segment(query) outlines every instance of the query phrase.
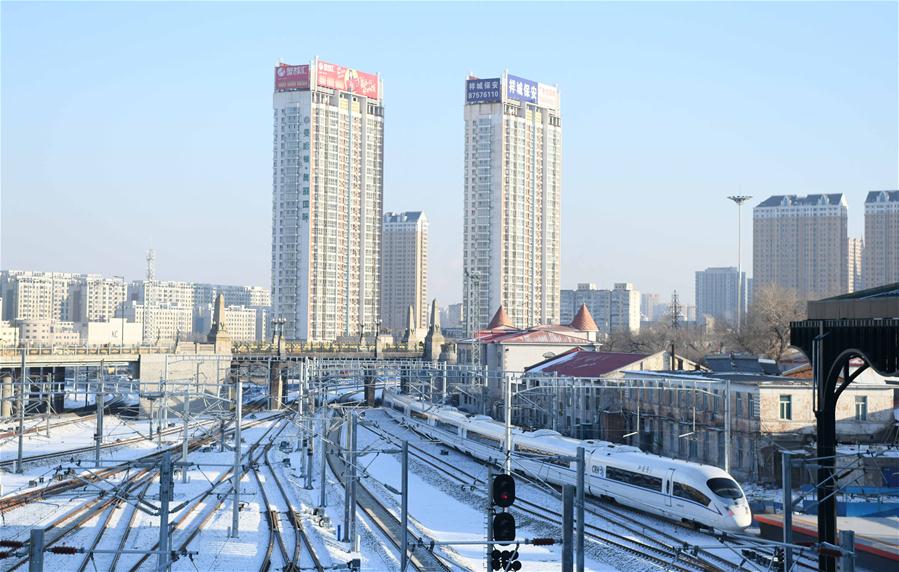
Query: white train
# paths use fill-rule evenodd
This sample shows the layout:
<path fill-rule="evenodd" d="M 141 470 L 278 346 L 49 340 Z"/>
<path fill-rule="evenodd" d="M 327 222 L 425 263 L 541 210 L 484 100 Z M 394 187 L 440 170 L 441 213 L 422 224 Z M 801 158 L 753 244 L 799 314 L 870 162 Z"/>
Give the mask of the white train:
<path fill-rule="evenodd" d="M 513 427 L 513 463 L 516 470 L 523 470 L 533 476 L 555 484 L 574 484 L 576 477 L 576 464 L 559 457 L 576 458 L 578 447 L 585 447 L 586 494 L 613 500 L 623 505 L 695 526 L 730 532 L 740 532 L 750 525 L 752 518 L 748 503 L 740 486 L 729 474 L 717 467 L 673 459 L 643 452 L 636 447 L 591 440 L 584 441 L 561 436 L 558 432 L 545 429 L 528 432 Z M 483 460 L 501 460 L 505 430 L 502 424 L 486 416 L 478 415 L 470 416 L 452 407 L 435 405 L 389 391 L 384 391 L 383 403 L 408 417 L 417 429 L 433 438 Z"/>

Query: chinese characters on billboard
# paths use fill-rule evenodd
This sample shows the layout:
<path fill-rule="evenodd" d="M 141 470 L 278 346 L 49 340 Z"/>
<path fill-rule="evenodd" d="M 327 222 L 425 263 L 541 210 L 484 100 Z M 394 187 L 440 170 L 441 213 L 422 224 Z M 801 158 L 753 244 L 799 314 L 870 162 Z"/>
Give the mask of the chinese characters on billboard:
<path fill-rule="evenodd" d="M 293 66 L 285 64 L 280 64 L 275 69 L 275 91 L 281 91 L 303 89 L 309 89 L 310 85 L 310 65 L 301 65 Z"/>
<path fill-rule="evenodd" d="M 317 71 L 317 85 L 323 87 L 344 91 L 373 99 L 379 99 L 379 83 L 376 75 L 330 63 L 319 61 Z"/>
<path fill-rule="evenodd" d="M 466 81 L 466 103 L 492 103 L 501 101 L 501 82 L 500 78 L 491 78 L 487 79 L 470 79 Z"/>
<path fill-rule="evenodd" d="M 538 95 L 538 83 L 512 75 L 508 75 L 506 89 L 507 99 L 509 99 L 536 104 Z"/>
<path fill-rule="evenodd" d="M 541 83 L 538 83 L 538 94 L 537 98 L 538 104 L 542 107 L 553 110 L 558 111 L 560 103 L 559 98 L 559 93 L 556 87 Z"/>

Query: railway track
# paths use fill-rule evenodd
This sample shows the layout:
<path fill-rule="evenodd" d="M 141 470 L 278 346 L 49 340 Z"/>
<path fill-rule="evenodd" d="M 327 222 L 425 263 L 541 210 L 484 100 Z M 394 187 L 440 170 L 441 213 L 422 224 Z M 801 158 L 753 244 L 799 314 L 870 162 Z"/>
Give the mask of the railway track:
<path fill-rule="evenodd" d="M 138 497 L 143 498 L 153 481 L 158 475 L 158 467 L 140 469 L 113 487 L 100 493 L 94 498 L 88 500 L 44 526 L 46 536 L 45 545 L 49 547 L 72 535 L 83 528 L 85 524 L 97 517 L 102 518 L 97 533 L 91 543 L 92 547 L 96 547 L 105 532 L 112 513 L 128 496 L 132 496 L 140 489 Z M 144 462 L 158 458 L 166 451 L 180 454 L 181 444 L 158 451 L 155 451 L 131 461 L 110 468 L 87 472 L 81 475 L 37 489 L 0 499 L 0 512 L 4 512 L 37 500 L 50 497 L 84 487 L 89 483 L 102 482 L 132 468 L 136 462 Z M 189 450 L 193 451 L 209 442 L 215 436 L 205 435 L 193 439 L 189 445 Z M 120 550 L 123 547 L 138 509 L 133 509 L 128 524 L 119 543 Z M 24 557 L 14 562 L 6 571 L 15 570 L 28 562 L 28 558 Z M 257 420 L 245 424 L 243 428 L 252 428 L 268 420 Z M 86 565 L 90 559 L 88 554 L 82 562 L 82 566 Z M 116 555 L 110 570 L 114 569 L 119 555 Z M 108 511 L 105 517 L 101 515 L 104 510 Z"/>
<path fill-rule="evenodd" d="M 357 503 L 359 507 L 381 531 L 382 533 L 399 552 L 401 548 L 401 524 L 398 518 L 375 496 L 359 481 L 357 485 Z M 414 550 L 410 550 L 409 561 L 410 565 L 421 572 L 448 572 L 453 569 L 435 554 L 428 550 Z M 332 452 L 328 452 L 327 459 L 331 470 L 346 491 L 346 484 L 343 476 L 346 464 L 342 459 Z M 428 544 L 409 530 L 408 537 L 410 548 L 413 543 L 421 545 Z M 333 442 L 337 434 L 336 429 L 331 438 Z"/>
<path fill-rule="evenodd" d="M 176 553 L 185 553 L 190 544 L 197 536 L 230 496 L 233 491 L 233 485 L 231 479 L 233 472 L 233 468 L 225 471 L 202 494 L 195 498 L 191 504 L 183 509 L 170 522 L 171 543 L 172 551 Z M 279 422 L 268 428 L 259 439 L 248 448 L 247 452 L 243 454 L 242 475 L 246 475 L 250 467 L 258 461 L 259 452 L 265 439 L 273 440 L 286 428 L 286 420 L 281 414 Z M 137 559 L 135 563 L 127 569 L 131 572 L 137 572 L 151 555 L 145 554 Z M 197 519 L 192 520 L 193 515 L 202 507 L 206 509 Z M 159 541 L 153 543 L 149 550 L 157 550 Z M 176 538 L 175 533 L 180 530 L 182 534 Z M 269 435 L 276 429 L 273 437 Z M 220 488 L 222 484 L 227 485 Z M 210 498 L 215 495 L 214 499 Z"/>
<path fill-rule="evenodd" d="M 585 522 L 585 536 L 597 542 L 605 544 L 658 565 L 683 572 L 698 570 L 705 572 L 724 570 L 736 570 L 738 566 L 707 551 L 689 551 L 677 537 L 638 521 L 621 521 L 585 507 L 585 512 L 609 522 L 625 532 L 620 533 Z M 410 454 L 451 479 L 479 490 L 484 490 L 486 485 L 481 477 L 468 473 L 449 462 L 410 442 Z M 561 514 L 547 507 L 519 497 L 516 502 L 515 510 L 529 516 L 558 525 L 561 521 Z M 362 426 L 381 437 L 397 444 L 397 438 L 378 427 L 373 428 L 367 423 Z M 420 436 L 413 426 L 408 428 Z M 659 537 L 668 539 L 663 541 Z"/>
<path fill-rule="evenodd" d="M 265 467 L 269 470 L 277 489 L 286 509 L 282 514 L 287 514 L 288 521 L 293 529 L 295 542 L 293 544 L 293 556 L 290 562 L 295 566 L 291 570 L 310 569 L 302 564 L 302 559 L 304 547 L 313 568 L 318 572 L 324 572 L 324 567 L 305 531 L 301 513 L 296 510 L 276 470 L 269 457 L 270 447 L 264 454 Z"/>
<path fill-rule="evenodd" d="M 87 446 L 23 457 L 23 465 L 58 458 L 73 457 L 80 455 L 94 452 L 96 448 L 95 444 Z M 138 436 L 130 438 L 112 441 L 101 444 L 101 449 L 110 449 L 146 441 L 153 438 L 146 436 Z M 265 401 L 259 400 L 247 404 L 246 413 L 250 414 L 261 410 Z M 191 431 L 201 427 L 215 424 L 218 420 L 205 420 L 188 425 Z M 183 426 L 179 425 L 174 427 L 170 427 L 162 430 L 162 435 L 166 436 L 183 432 Z M 15 465 L 17 459 L 0 460 L 0 467 L 9 467 Z M 72 420 L 59 425 L 65 425 L 85 420 Z"/>

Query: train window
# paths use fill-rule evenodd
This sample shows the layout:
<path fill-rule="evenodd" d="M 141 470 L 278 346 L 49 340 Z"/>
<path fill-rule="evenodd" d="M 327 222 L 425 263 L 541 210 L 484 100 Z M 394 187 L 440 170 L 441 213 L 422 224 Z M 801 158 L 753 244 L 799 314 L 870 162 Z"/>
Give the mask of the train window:
<path fill-rule="evenodd" d="M 707 484 L 713 493 L 723 498 L 730 499 L 738 499 L 743 497 L 742 492 L 736 482 L 727 478 L 712 478 L 707 481 Z"/>
<path fill-rule="evenodd" d="M 673 489 L 673 495 L 678 497 L 696 502 L 704 506 L 706 506 L 712 501 L 700 491 L 688 485 L 675 481 Z"/>
<path fill-rule="evenodd" d="M 662 479 L 648 475 L 609 466 L 606 471 L 607 478 L 621 482 L 648 489 L 658 491 L 662 491 Z"/>
<path fill-rule="evenodd" d="M 394 402 L 393 407 L 396 410 L 402 413 L 406 412 L 405 411 L 405 407 L 402 404 L 398 402 Z"/>
<path fill-rule="evenodd" d="M 427 420 L 429 418 L 424 414 L 422 413 L 417 411 L 411 410 L 410 413 L 411 416 L 417 419 L 423 420 Z"/>
<path fill-rule="evenodd" d="M 449 423 L 440 420 L 436 420 L 436 426 L 439 428 L 452 433 L 457 433 L 458 431 L 457 427 Z"/>
<path fill-rule="evenodd" d="M 500 443 L 499 439 L 495 439 L 486 435 L 480 434 L 469 430 L 467 434 L 469 439 L 494 447 L 498 447 Z"/>
<path fill-rule="evenodd" d="M 558 458 L 558 457 L 555 453 L 527 447 L 520 445 L 516 445 L 516 449 L 519 453 L 530 456 L 537 457 L 539 461 L 547 462 L 564 467 L 569 468 L 570 466 L 570 462 Z"/>

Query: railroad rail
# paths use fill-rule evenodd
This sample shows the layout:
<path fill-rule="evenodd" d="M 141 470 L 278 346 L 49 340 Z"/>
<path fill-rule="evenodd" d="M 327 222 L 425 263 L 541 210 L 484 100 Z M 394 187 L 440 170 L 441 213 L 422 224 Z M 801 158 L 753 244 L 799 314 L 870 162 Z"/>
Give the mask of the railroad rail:
<path fill-rule="evenodd" d="M 145 468 L 137 471 L 110 489 L 81 504 L 44 527 L 47 534 L 46 546 L 52 546 L 81 528 L 89 521 L 106 509 L 111 511 L 129 495 L 142 488 L 139 494 L 141 498 L 158 474 L 158 468 Z M 132 468 L 136 462 L 143 462 L 161 457 L 166 451 L 180 454 L 181 443 L 148 454 L 118 465 L 104 469 L 92 471 L 37 489 L 27 491 L 0 499 L 0 513 L 7 511 L 34 501 L 85 487 L 89 483 L 100 482 Z M 189 444 L 189 450 L 193 451 L 211 441 L 215 436 L 205 435 L 193 438 Z M 28 557 L 23 557 L 4 570 L 13 571 L 28 562 Z M 107 516 L 93 542 L 95 547 L 99 541 L 109 520 Z M 251 428 L 272 419 L 271 418 L 248 422 L 243 428 Z M 136 509 L 130 517 L 129 523 L 134 520 Z M 263 438 L 272 429 L 270 428 L 263 434 Z M 130 530 L 130 526 L 125 529 L 125 536 Z M 119 544 L 124 546 L 124 536 Z"/>
<path fill-rule="evenodd" d="M 402 550 L 401 545 L 401 524 L 398 518 L 376 497 L 359 481 L 357 485 L 357 504 L 376 526 L 380 529 L 382 533 L 398 551 Z M 430 550 L 410 550 L 409 562 L 414 568 L 422 572 L 448 572 L 453 569 Z M 346 491 L 347 486 L 343 476 L 346 464 L 340 457 L 332 452 L 328 452 L 327 457 L 328 463 L 333 473 Z M 409 544 L 427 544 L 423 539 L 416 536 L 413 532 L 408 531 Z M 335 438 L 337 433 L 336 429 L 331 438 Z"/>
<path fill-rule="evenodd" d="M 635 525 L 613 519 L 585 507 L 585 512 L 613 524 L 627 533 L 620 533 L 585 522 L 585 536 L 593 540 L 670 569 L 690 572 L 697 570 L 708 572 L 737 569 L 738 566 L 728 561 L 721 559 L 727 565 L 723 568 L 710 562 L 707 554 L 699 551 L 695 554 L 685 548 L 680 540 L 658 529 L 640 522 Z M 410 454 L 439 472 L 463 485 L 473 485 L 479 490 L 486 490 L 483 478 L 469 473 L 414 444 L 409 442 Z M 562 521 L 560 513 L 542 505 L 519 497 L 513 510 L 557 525 Z M 377 427 L 373 428 L 369 422 L 362 426 L 381 437 L 395 443 L 397 438 Z M 675 540 L 672 544 L 661 540 L 657 536 L 668 537 Z M 409 430 L 421 435 L 413 426 L 407 426 Z M 387 412 L 391 419 L 393 412 Z"/>
<path fill-rule="evenodd" d="M 324 572 L 324 567 L 304 529 L 302 515 L 294 506 L 282 483 L 282 479 L 277 474 L 276 470 L 269 457 L 270 448 L 264 454 L 265 467 L 271 472 L 277 489 L 287 508 L 288 519 L 294 531 L 295 538 L 292 563 L 296 566 L 295 570 L 308 569 L 302 566 L 302 552 L 304 546 L 314 569 L 318 572 Z"/>

